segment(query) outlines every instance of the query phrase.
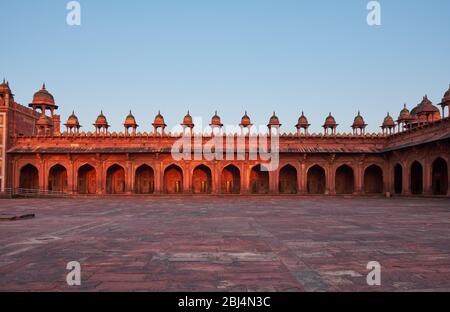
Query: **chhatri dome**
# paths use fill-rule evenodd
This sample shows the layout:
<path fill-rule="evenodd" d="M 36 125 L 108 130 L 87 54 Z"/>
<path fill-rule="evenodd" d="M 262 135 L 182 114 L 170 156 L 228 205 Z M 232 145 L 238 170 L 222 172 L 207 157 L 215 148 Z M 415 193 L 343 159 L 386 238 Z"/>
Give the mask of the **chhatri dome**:
<path fill-rule="evenodd" d="M 136 127 L 138 126 L 135 118 L 130 110 L 129 114 L 128 115 L 125 120 L 124 125 L 126 127 Z"/>
<path fill-rule="evenodd" d="M 326 128 L 333 128 L 337 127 L 337 124 L 335 119 L 332 115 L 331 112 L 330 112 L 328 117 L 326 118 L 325 123 L 323 127 Z"/>
<path fill-rule="evenodd" d="M 153 126 L 157 126 L 164 127 L 166 126 L 164 117 L 162 115 L 160 111 L 158 111 L 158 113 L 155 118 L 154 121 Z"/>
<path fill-rule="evenodd" d="M 280 121 L 275 112 L 274 112 L 271 118 L 270 119 L 268 126 L 271 127 L 281 126 L 281 125 Z"/>
<path fill-rule="evenodd" d="M 103 111 L 102 110 L 100 114 L 97 118 L 94 124 L 94 126 L 99 127 L 109 127 L 107 120 L 103 113 Z"/>
<path fill-rule="evenodd" d="M 73 111 L 71 115 L 69 117 L 65 125 L 68 127 L 78 127 L 80 126 L 78 118 Z"/>
<path fill-rule="evenodd" d="M 356 129 L 357 128 L 365 128 L 367 125 L 364 120 L 364 119 L 361 115 L 360 111 L 358 111 L 358 115 L 355 118 L 353 123 L 352 128 Z"/>
<path fill-rule="evenodd" d="M 186 115 L 183 119 L 183 123 L 181 125 L 184 127 L 189 128 L 193 128 L 194 126 L 193 120 L 192 115 L 191 117 L 189 110 Z"/>
<path fill-rule="evenodd" d="M 55 101 L 53 95 L 49 92 L 46 89 L 45 83 L 44 83 L 41 89 L 34 94 L 32 103 L 29 106 L 31 107 L 39 105 L 45 105 L 48 107 L 54 107 L 55 109 L 59 108 L 55 105 Z"/>
<path fill-rule="evenodd" d="M 215 110 L 215 114 L 212 118 L 210 126 L 222 127 L 223 125 L 221 121 L 220 115 L 219 117 L 217 110 L 216 112 Z"/>
<path fill-rule="evenodd" d="M 383 122 L 382 128 L 391 128 L 395 127 L 395 123 L 393 118 L 391 117 L 389 113 L 388 113 Z"/>
<path fill-rule="evenodd" d="M 241 120 L 240 126 L 243 127 L 248 127 L 252 126 L 251 120 L 247 113 L 247 111 L 245 111 L 245 113 Z"/>

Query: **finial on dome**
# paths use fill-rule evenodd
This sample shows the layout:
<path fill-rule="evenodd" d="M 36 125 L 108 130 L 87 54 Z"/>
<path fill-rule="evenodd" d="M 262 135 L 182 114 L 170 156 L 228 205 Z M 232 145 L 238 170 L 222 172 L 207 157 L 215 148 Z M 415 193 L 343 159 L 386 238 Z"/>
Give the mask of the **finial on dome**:
<path fill-rule="evenodd" d="M 3 84 L 6 84 L 6 80 L 7 79 L 3 78 Z"/>
<path fill-rule="evenodd" d="M 46 85 L 44 81 L 42 88 L 42 90 L 46 90 Z"/>

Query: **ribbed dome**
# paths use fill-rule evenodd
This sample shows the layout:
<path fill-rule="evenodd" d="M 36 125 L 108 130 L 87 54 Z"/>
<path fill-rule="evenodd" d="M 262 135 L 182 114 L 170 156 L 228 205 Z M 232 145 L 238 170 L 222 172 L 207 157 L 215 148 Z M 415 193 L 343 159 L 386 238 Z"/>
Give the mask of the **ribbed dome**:
<path fill-rule="evenodd" d="M 189 111 L 188 111 L 185 117 L 184 117 L 182 125 L 185 126 L 193 126 L 193 120 L 192 116 L 191 116 Z"/>
<path fill-rule="evenodd" d="M 79 121 L 77 117 L 74 112 L 74 110 L 71 115 L 69 117 L 67 121 L 66 126 L 73 126 L 78 127 L 79 125 Z"/>
<path fill-rule="evenodd" d="M 158 113 L 155 118 L 153 125 L 154 126 L 166 126 L 165 123 L 164 117 L 161 114 L 159 110 Z"/>
<path fill-rule="evenodd" d="M 224 125 L 221 123 L 221 119 L 216 110 L 214 117 L 213 115 L 211 122 L 211 126 L 220 126 L 220 127 Z"/>
<path fill-rule="evenodd" d="M 401 111 L 399 115 L 398 121 L 399 119 L 399 121 L 403 121 L 410 120 L 411 119 L 411 115 L 409 110 L 407 108 L 406 104 L 404 104 L 404 108 Z"/>
<path fill-rule="evenodd" d="M 390 115 L 389 113 L 388 113 L 383 122 L 383 127 L 386 128 L 395 127 L 395 123 L 393 119 Z"/>
<path fill-rule="evenodd" d="M 310 125 L 306 116 L 305 116 L 303 111 L 302 110 L 302 115 L 300 116 L 298 120 L 298 124 L 295 126 L 298 128 L 306 128 L 310 126 Z"/>
<path fill-rule="evenodd" d="M 438 113 L 440 112 L 438 108 L 432 104 L 432 102 L 428 99 L 427 95 L 425 95 L 421 103 L 420 103 L 416 112 L 416 114 L 421 114 Z"/>
<path fill-rule="evenodd" d="M 136 120 L 131 111 L 131 109 L 128 115 L 125 120 L 124 125 L 127 126 L 137 126 L 137 124 Z"/>
<path fill-rule="evenodd" d="M 247 113 L 247 111 L 245 111 L 245 115 L 243 116 L 241 120 L 241 124 L 239 125 L 246 127 L 253 125 L 251 124 L 251 120 Z"/>
<path fill-rule="evenodd" d="M 269 122 L 269 126 L 281 126 L 281 124 L 278 117 L 277 117 L 275 112 L 274 112 L 272 117 L 271 117 Z"/>
<path fill-rule="evenodd" d="M 352 127 L 355 128 L 363 128 L 367 125 L 366 124 L 363 117 L 361 116 L 360 111 L 358 111 L 358 115 L 355 118 Z"/>
<path fill-rule="evenodd" d="M 45 84 L 43 84 L 42 89 L 35 93 L 33 97 L 33 102 L 30 104 L 35 105 L 40 105 L 55 106 L 55 101 L 53 95 L 46 90 L 46 88 Z"/>
<path fill-rule="evenodd" d="M 332 116 L 331 111 L 329 115 L 326 119 L 325 122 L 324 127 L 327 127 L 332 128 L 337 126 L 337 124 L 335 118 Z"/>
<path fill-rule="evenodd" d="M 99 126 L 108 126 L 108 123 L 106 117 L 103 115 L 103 111 L 102 110 L 99 116 L 98 116 L 94 125 Z"/>

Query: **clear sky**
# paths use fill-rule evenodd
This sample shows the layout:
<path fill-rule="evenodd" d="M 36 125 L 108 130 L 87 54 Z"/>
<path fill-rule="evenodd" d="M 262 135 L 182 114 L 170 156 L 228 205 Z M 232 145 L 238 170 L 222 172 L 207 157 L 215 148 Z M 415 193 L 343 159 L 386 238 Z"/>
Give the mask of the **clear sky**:
<path fill-rule="evenodd" d="M 255 124 L 266 124 L 275 109 L 286 132 L 294 131 L 294 126 L 303 109 L 310 120 L 313 131 L 319 131 L 328 113 L 332 112 L 340 125 L 339 132 L 348 131 L 359 108 L 369 126 L 369 131 L 377 130 L 388 110 L 396 118 L 405 101 L 412 109 L 426 92 L 434 103 L 439 103 L 450 82 L 450 0 L 381 0 L 382 26 L 370 27 L 366 24 L 367 0 L 129 0 L 81 0 L 82 26 L 69 28 L 66 23 L 66 1 L 60 0 L 0 0 L 0 75 L 8 79 L 19 103 L 27 104 L 45 80 L 48 89 L 55 96 L 63 123 L 74 108 L 85 130 L 93 130 L 91 125 L 102 108 L 114 131 L 120 130 L 130 108 L 141 126 L 140 131 L 149 131 L 155 115 L 160 109 L 170 127 L 180 123 L 187 110 L 194 116 L 201 116 L 209 120 L 217 109 L 225 124 L 237 124 L 246 109 Z"/>

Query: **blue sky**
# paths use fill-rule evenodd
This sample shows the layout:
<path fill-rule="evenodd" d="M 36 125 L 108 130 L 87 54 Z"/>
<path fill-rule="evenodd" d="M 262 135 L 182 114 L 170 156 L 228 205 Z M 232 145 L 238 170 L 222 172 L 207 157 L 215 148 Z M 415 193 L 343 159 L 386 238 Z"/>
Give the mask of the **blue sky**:
<path fill-rule="evenodd" d="M 225 124 L 237 124 L 246 109 L 256 124 L 266 124 L 275 109 L 286 132 L 294 131 L 294 126 L 303 109 L 309 118 L 314 132 L 319 130 L 330 110 L 340 124 L 339 131 L 349 131 L 356 112 L 360 109 L 371 131 L 376 131 L 388 111 L 396 117 L 405 102 L 411 107 L 417 104 L 426 92 L 434 103 L 439 103 L 450 82 L 450 1 L 382 0 L 382 27 L 369 27 L 366 22 L 366 0 L 278 0 L 168 0 L 132 1 L 81 0 L 82 24 L 79 28 L 66 26 L 66 0 L 16 1 L 0 0 L 2 15 L 0 22 L 0 75 L 8 79 L 19 103 L 28 104 L 44 80 L 57 101 L 64 122 L 74 108 L 85 130 L 93 130 L 91 125 L 102 108 L 114 130 L 122 130 L 123 119 L 131 108 L 141 126 L 139 131 L 149 131 L 155 115 L 160 109 L 170 127 L 180 123 L 187 110 L 193 115 L 210 119 L 217 109 Z"/>

